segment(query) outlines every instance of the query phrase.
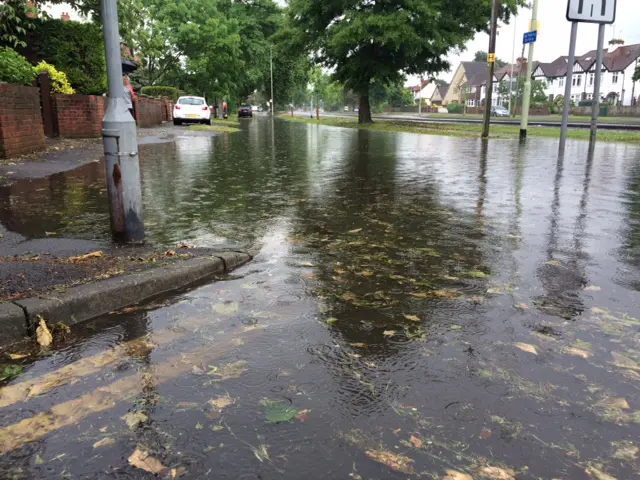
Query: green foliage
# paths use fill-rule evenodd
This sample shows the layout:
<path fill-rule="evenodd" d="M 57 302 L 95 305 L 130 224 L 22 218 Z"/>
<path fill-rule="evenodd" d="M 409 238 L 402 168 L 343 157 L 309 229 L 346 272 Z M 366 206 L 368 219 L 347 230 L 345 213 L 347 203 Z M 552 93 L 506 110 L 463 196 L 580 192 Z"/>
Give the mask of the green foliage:
<path fill-rule="evenodd" d="M 636 66 L 634 73 L 632 77 L 632 80 L 634 83 L 640 81 L 640 65 Z"/>
<path fill-rule="evenodd" d="M 0 382 L 13 379 L 17 377 L 22 374 L 23 370 L 23 366 L 12 364 L 7 365 L 0 365 Z"/>
<path fill-rule="evenodd" d="M 146 95 L 153 97 L 168 97 L 175 100 L 179 98 L 178 88 L 173 87 L 165 86 L 146 86 L 141 88 L 141 94 Z"/>
<path fill-rule="evenodd" d="M 447 105 L 447 107 L 448 113 L 453 114 L 460 114 L 464 113 L 464 105 L 460 103 L 451 103 Z"/>
<path fill-rule="evenodd" d="M 58 70 L 53 66 L 42 60 L 39 64 L 34 67 L 34 71 L 38 74 L 44 72 L 48 73 L 49 77 L 51 80 L 51 88 L 54 93 L 65 94 L 71 95 L 75 93 L 69 82 L 65 73 Z"/>
<path fill-rule="evenodd" d="M 333 0 L 328 2 L 313 0 L 291 0 L 289 11 L 294 49 L 307 51 L 317 63 L 333 71 L 335 79 L 361 96 L 360 123 L 370 122 L 368 96 L 373 78 L 385 85 L 396 83 L 406 74 L 434 74 L 450 67 L 446 59 L 449 52 L 455 48 L 460 48 L 478 32 L 486 30 L 491 14 L 491 3 L 485 0 L 411 1 L 403 0 L 373 1 L 367 0 Z M 523 0 L 501 0 L 501 18 L 506 21 Z"/>
<path fill-rule="evenodd" d="M 29 37 L 26 57 L 36 61 L 44 61 L 55 66 L 60 71 L 65 72 L 72 87 L 80 94 L 96 94 L 100 95 L 106 91 L 106 69 L 102 29 L 99 25 L 90 23 L 68 22 L 57 20 L 37 21 L 35 30 Z"/>
<path fill-rule="evenodd" d="M 593 100 L 582 100 L 578 102 L 578 106 L 581 107 L 591 107 L 593 104 Z"/>
<path fill-rule="evenodd" d="M 22 85 L 30 85 L 35 77 L 35 73 L 32 67 L 26 59 L 14 50 L 8 47 L 0 47 L 0 83 L 8 83 Z"/>
<path fill-rule="evenodd" d="M 27 7 L 26 0 L 5 0 L 0 3 L 0 42 L 14 47 L 25 46 L 24 36 L 26 35 L 27 31 L 33 28 L 32 21 L 28 18 L 27 14 L 34 12 L 34 7 Z"/>

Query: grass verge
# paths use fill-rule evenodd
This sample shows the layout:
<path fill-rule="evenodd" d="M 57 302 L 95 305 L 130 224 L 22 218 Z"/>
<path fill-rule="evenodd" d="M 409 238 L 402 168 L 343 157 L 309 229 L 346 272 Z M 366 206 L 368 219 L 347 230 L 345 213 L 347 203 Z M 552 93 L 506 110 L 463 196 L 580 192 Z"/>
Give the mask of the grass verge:
<path fill-rule="evenodd" d="M 189 130 L 194 131 L 205 131 L 227 133 L 234 133 L 239 132 L 242 130 L 236 126 L 239 126 L 235 123 L 236 127 L 232 126 L 235 124 L 221 124 L 217 122 L 212 121 L 212 125 L 193 125 L 189 127 Z"/>
<path fill-rule="evenodd" d="M 348 118 L 326 117 L 319 120 L 299 117 L 293 117 L 282 115 L 282 119 L 293 122 L 324 125 L 345 128 L 349 128 L 374 131 L 402 132 L 409 133 L 441 135 L 463 137 L 480 137 L 482 129 L 482 124 L 462 124 L 440 123 L 419 124 L 398 120 L 376 120 L 374 124 L 364 125 L 359 125 L 356 118 Z M 598 134 L 598 140 L 610 142 L 623 142 L 640 144 L 640 132 L 632 131 L 622 131 L 600 130 Z M 519 126 L 494 125 L 491 128 L 491 138 L 519 138 Z M 560 132 L 559 127 L 529 127 L 528 132 L 529 136 L 559 138 Z M 588 129 L 569 129 L 568 138 L 575 139 L 588 140 L 590 133 Z"/>

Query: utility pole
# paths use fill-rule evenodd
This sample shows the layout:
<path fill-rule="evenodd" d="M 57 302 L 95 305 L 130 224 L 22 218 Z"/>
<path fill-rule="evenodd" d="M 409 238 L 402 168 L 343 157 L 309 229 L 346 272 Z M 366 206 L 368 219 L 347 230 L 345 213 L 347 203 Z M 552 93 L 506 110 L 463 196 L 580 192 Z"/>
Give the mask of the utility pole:
<path fill-rule="evenodd" d="M 563 114 L 559 147 L 560 153 L 564 153 L 566 142 L 568 127 L 568 121 L 570 109 L 570 100 L 573 72 L 573 66 L 575 62 L 575 53 L 577 40 L 578 26 L 578 22 L 573 21 L 571 27 L 569 53 L 567 67 L 567 72 L 565 80 L 565 90 L 563 102 Z"/>
<path fill-rule="evenodd" d="M 531 89 L 532 63 L 533 65 L 534 51 L 535 43 L 530 43 L 529 48 L 527 65 L 522 104 L 522 115 L 520 133 L 520 141 L 526 140 L 527 135 L 528 119 L 530 103 Z M 533 0 L 532 16 L 531 23 L 531 28 L 537 30 L 537 20 L 538 4 L 539 0 Z"/>
<path fill-rule="evenodd" d="M 482 138 L 488 138 L 489 134 L 493 87 L 493 83 L 495 60 L 496 41 L 499 4 L 499 0 L 493 0 L 492 5 L 490 41 L 488 55 L 489 70 L 486 90 L 484 118 L 484 125 Z"/>
<path fill-rule="evenodd" d="M 140 243 L 144 241 L 144 228 L 142 212 L 142 201 L 136 124 L 127 107 L 124 94 L 117 6 L 117 0 L 101 0 L 101 10 L 103 22 L 104 40 L 108 81 L 108 94 L 106 111 L 102 125 L 102 130 L 111 227 L 114 239 L 130 243 Z"/>
<path fill-rule="evenodd" d="M 273 47 L 271 44 L 270 49 L 270 62 L 271 84 L 271 111 L 273 117 L 275 115 L 274 96 L 273 75 Z"/>
<path fill-rule="evenodd" d="M 420 76 L 419 93 L 419 116 L 421 115 L 422 111 L 422 90 L 423 80 L 422 76 Z"/>
<path fill-rule="evenodd" d="M 592 109 L 592 115 L 590 131 L 590 141 L 591 143 L 595 142 L 597 134 L 597 124 L 599 115 L 600 103 L 601 77 L 603 54 L 606 24 L 602 23 L 599 26 L 598 41 L 596 63 L 596 67 Z"/>
<path fill-rule="evenodd" d="M 517 35 L 517 16 L 515 16 L 514 21 L 514 26 L 513 43 L 511 64 L 511 68 L 509 84 L 509 91 L 508 106 L 509 116 L 511 116 L 512 110 L 513 85 L 514 68 L 515 58 L 516 41 Z"/>

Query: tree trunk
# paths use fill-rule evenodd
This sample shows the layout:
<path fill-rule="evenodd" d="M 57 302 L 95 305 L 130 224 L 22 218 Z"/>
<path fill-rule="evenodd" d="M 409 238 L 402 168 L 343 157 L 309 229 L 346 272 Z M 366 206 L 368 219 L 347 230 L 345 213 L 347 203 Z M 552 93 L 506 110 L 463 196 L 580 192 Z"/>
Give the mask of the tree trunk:
<path fill-rule="evenodd" d="M 361 94 L 359 96 L 359 103 L 358 124 L 369 124 L 373 123 L 371 115 L 368 90 L 367 93 Z"/>

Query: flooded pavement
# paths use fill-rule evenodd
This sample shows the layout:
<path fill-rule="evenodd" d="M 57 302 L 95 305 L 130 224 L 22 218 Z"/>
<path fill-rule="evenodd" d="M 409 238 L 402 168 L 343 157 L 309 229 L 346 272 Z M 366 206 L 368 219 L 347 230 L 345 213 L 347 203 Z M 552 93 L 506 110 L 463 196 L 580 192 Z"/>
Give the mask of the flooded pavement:
<path fill-rule="evenodd" d="M 0 466 L 3 478 L 138 479 L 142 478 L 323 479 L 510 479 L 626 479 L 639 477 L 640 399 L 640 324 L 638 306 L 640 247 L 640 150 L 629 145 L 601 144 L 590 156 L 585 142 L 570 143 L 565 159 L 558 159 L 554 141 L 531 140 L 525 148 L 511 141 L 493 141 L 486 147 L 480 140 L 346 130 L 300 124 L 257 120 L 244 124 L 242 133 L 149 146 L 143 152 L 143 193 L 150 240 L 163 245 L 185 240 L 201 246 L 261 245 L 257 260 L 216 283 L 74 327 L 52 350 L 18 360 L 0 392 Z M 38 189 L 19 183 L 1 192 L 1 220 L 8 229 L 24 235 L 43 235 L 45 230 L 94 239 L 106 239 L 106 208 L 100 166 L 92 166 L 50 179 Z M 26 347 L 14 347 L 8 354 L 28 353 Z"/>

